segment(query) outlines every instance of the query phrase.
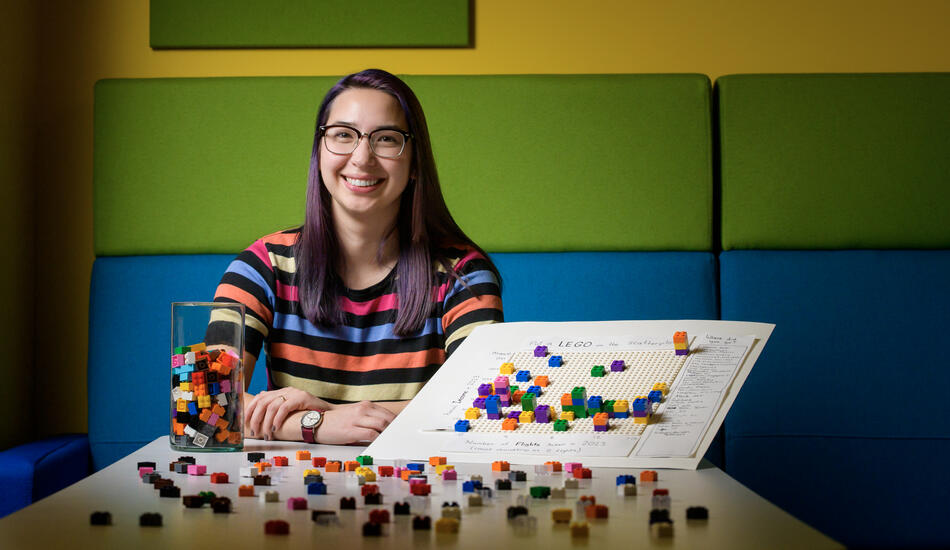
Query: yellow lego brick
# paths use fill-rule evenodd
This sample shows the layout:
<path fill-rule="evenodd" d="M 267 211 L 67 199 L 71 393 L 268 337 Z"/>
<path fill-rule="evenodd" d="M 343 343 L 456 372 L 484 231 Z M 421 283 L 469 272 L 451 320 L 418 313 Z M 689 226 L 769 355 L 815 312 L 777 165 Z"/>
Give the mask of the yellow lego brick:
<path fill-rule="evenodd" d="M 655 383 L 652 389 L 655 391 L 657 390 L 662 391 L 662 392 L 665 397 L 669 390 L 669 388 L 667 384 L 663 382 L 657 382 L 659 383 Z"/>
<path fill-rule="evenodd" d="M 209 408 L 211 405 L 211 397 L 208 395 L 202 395 L 197 397 L 198 406 L 201 408 Z"/>
<path fill-rule="evenodd" d="M 466 410 L 465 415 L 465 419 L 473 420 L 480 418 L 480 410 L 475 407 L 471 407 Z"/>
<path fill-rule="evenodd" d="M 316 469 L 305 469 L 303 473 L 303 477 L 305 478 L 310 475 L 321 475 L 321 474 L 320 470 Z"/>
<path fill-rule="evenodd" d="M 634 423 L 637 424 L 648 424 L 649 416 L 649 415 L 645 417 L 634 417 Z"/>
<path fill-rule="evenodd" d="M 202 352 L 207 350 L 206 344 L 204 343 L 198 343 L 189 346 L 191 352 Z"/>
<path fill-rule="evenodd" d="M 552 520 L 556 523 L 569 523 L 572 518 L 572 510 L 567 508 L 559 508 L 551 511 Z"/>
<path fill-rule="evenodd" d="M 515 364 L 508 362 L 501 364 L 500 370 L 500 374 L 509 375 L 514 374 L 515 370 L 514 365 Z"/>
<path fill-rule="evenodd" d="M 535 416 L 533 411 L 523 411 L 519 416 L 519 423 L 530 423 L 534 422 Z"/>
<path fill-rule="evenodd" d="M 370 468 L 363 467 L 356 469 L 355 474 L 363 476 L 365 482 L 376 482 L 376 473 Z"/>
<path fill-rule="evenodd" d="M 460 524 L 459 519 L 443 517 L 435 522 L 435 531 L 438 533 L 458 533 Z"/>
<path fill-rule="evenodd" d="M 674 343 L 674 349 L 677 350 L 684 350 L 688 349 L 688 344 L 684 342 L 680 343 Z"/>
<path fill-rule="evenodd" d="M 575 538 L 587 538 L 589 535 L 589 523 L 581 521 L 583 522 L 574 522 L 570 524 L 571 537 Z"/>
<path fill-rule="evenodd" d="M 188 412 L 187 403 L 187 401 L 183 399 L 178 399 L 176 402 L 176 411 L 179 412 Z"/>
<path fill-rule="evenodd" d="M 443 471 L 448 470 L 455 470 L 454 465 L 442 464 L 435 466 L 435 472 L 437 475 L 441 475 Z"/>
<path fill-rule="evenodd" d="M 178 385 L 182 391 L 187 392 L 192 390 L 192 383 L 190 382 L 182 382 Z"/>
<path fill-rule="evenodd" d="M 559 417 L 560 420 L 574 421 L 575 419 L 575 415 L 573 411 L 562 411 Z"/>
<path fill-rule="evenodd" d="M 629 408 L 629 404 L 627 400 L 618 400 L 614 402 L 613 411 L 616 412 L 626 412 Z"/>

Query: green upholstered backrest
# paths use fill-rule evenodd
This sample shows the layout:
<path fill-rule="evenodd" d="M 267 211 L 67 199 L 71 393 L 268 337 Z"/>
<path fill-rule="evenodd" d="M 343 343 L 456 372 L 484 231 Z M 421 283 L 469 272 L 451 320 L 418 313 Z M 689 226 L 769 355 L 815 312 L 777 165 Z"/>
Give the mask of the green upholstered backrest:
<path fill-rule="evenodd" d="M 488 251 L 650 250 L 710 250 L 712 246 L 712 167 L 710 83 L 704 75 L 518 75 L 514 76 L 405 76 L 425 109 L 444 194 L 457 223 Z M 323 96 L 337 77 L 260 78 L 144 79 L 103 80 L 97 83 L 95 110 L 95 247 L 97 255 L 184 253 L 234 253 L 260 236 L 302 223 L 307 176 L 316 112 Z"/>
<path fill-rule="evenodd" d="M 950 244 L 950 222 L 946 209 L 950 192 L 950 74 L 730 75 L 716 81 L 721 127 L 722 249 L 947 248 Z"/>
<path fill-rule="evenodd" d="M 465 47 L 473 43 L 470 0 L 322 0 L 149 0 L 150 45 L 155 48 L 381 47 Z"/>

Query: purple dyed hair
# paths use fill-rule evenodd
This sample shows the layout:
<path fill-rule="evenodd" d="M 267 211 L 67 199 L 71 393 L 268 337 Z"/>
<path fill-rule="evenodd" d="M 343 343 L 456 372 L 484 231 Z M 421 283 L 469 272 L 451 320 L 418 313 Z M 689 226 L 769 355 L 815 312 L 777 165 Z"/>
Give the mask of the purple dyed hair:
<path fill-rule="evenodd" d="M 320 105 L 316 126 L 326 124 L 333 101 L 342 92 L 351 88 L 368 88 L 382 91 L 394 97 L 402 107 L 413 140 L 410 180 L 401 197 L 396 232 L 388 238 L 398 238 L 399 254 L 396 266 L 398 309 L 394 330 L 397 335 L 405 336 L 421 329 L 430 313 L 431 290 L 435 276 L 433 265 L 437 262 L 452 276 L 456 276 L 447 259 L 439 254 L 439 246 L 467 245 L 485 254 L 457 225 L 446 206 L 441 190 L 423 110 L 414 93 L 401 79 L 381 69 L 368 69 L 344 77 L 329 90 Z M 296 247 L 297 267 L 296 278 L 303 315 L 314 324 L 329 326 L 342 324 L 343 311 L 339 304 L 343 284 L 338 275 L 340 266 L 339 247 L 332 222 L 331 199 L 321 177 L 319 161 L 322 135 L 317 127 L 314 137 L 309 170 L 305 220 Z"/>

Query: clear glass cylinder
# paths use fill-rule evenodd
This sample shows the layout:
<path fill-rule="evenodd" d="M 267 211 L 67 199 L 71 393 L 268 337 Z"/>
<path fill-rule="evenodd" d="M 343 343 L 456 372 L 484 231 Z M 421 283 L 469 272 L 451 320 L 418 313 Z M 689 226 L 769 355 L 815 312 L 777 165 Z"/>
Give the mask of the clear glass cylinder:
<path fill-rule="evenodd" d="M 242 356 L 244 347 L 244 304 L 231 303 L 190 302 L 173 302 L 171 314 L 171 393 L 170 443 L 172 448 L 184 451 L 239 451 L 243 449 L 243 397 L 244 389 Z"/>

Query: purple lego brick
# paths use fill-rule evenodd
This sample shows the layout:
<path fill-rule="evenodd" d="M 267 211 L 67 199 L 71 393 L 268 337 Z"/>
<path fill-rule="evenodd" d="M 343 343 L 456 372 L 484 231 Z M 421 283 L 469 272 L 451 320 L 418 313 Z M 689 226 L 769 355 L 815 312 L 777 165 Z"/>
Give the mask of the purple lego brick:
<path fill-rule="evenodd" d="M 500 413 L 487 413 L 486 415 L 488 419 L 493 420 L 498 420 L 502 417 Z"/>
<path fill-rule="evenodd" d="M 546 357 L 547 353 L 547 347 L 545 346 L 537 346 L 534 350 L 534 356 L 537 357 Z"/>
<path fill-rule="evenodd" d="M 511 399 L 510 394 L 506 393 L 499 396 L 499 405 L 503 407 L 507 407 L 511 405 Z"/>
<path fill-rule="evenodd" d="M 632 416 L 637 417 L 645 417 L 648 415 L 647 411 L 642 411 L 634 410 L 632 414 Z"/>
<path fill-rule="evenodd" d="M 493 388 L 491 384 L 484 383 L 478 386 L 478 392 L 479 396 L 487 397 L 492 394 Z"/>
<path fill-rule="evenodd" d="M 624 369 L 624 362 L 621 360 L 613 360 L 610 366 L 610 371 L 613 372 L 622 372 Z"/>
<path fill-rule="evenodd" d="M 597 432 L 604 432 L 608 431 L 608 426 L 606 425 L 594 425 L 594 431 Z"/>
<path fill-rule="evenodd" d="M 481 409 L 485 409 L 486 407 L 485 402 L 486 404 L 486 400 L 484 397 L 480 397 L 476 399 L 475 399 L 472 406 Z"/>
<path fill-rule="evenodd" d="M 675 351 L 675 355 L 679 356 L 684 355 L 688 355 L 689 351 L 690 350 L 686 349 L 680 350 L 681 349 L 676 349 Z"/>
<path fill-rule="evenodd" d="M 513 418 L 517 420 L 518 420 L 520 415 L 520 411 L 509 411 L 507 414 L 506 418 Z"/>
<path fill-rule="evenodd" d="M 534 411 L 535 413 L 535 423 L 546 423 L 550 422 L 550 407 L 547 405 L 537 405 Z"/>

